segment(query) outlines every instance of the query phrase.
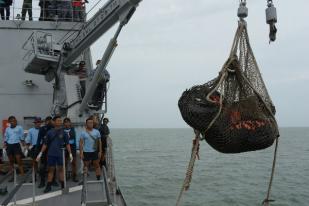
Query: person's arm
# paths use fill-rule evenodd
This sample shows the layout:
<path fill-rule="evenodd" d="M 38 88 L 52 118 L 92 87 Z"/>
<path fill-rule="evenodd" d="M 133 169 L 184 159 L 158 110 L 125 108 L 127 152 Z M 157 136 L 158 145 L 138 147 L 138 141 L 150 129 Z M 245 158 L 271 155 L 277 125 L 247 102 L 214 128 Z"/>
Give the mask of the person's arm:
<path fill-rule="evenodd" d="M 71 150 L 70 144 L 67 143 L 66 146 L 66 148 L 69 154 L 70 162 L 74 161 L 73 160 L 73 156 Z"/>
<path fill-rule="evenodd" d="M 7 148 L 8 134 L 8 128 L 6 128 L 4 136 L 4 145 L 3 146 L 5 150 Z"/>
<path fill-rule="evenodd" d="M 101 135 L 99 131 L 100 130 L 97 130 L 98 132 L 99 146 L 98 158 L 100 159 L 101 158 L 102 150 L 102 146 Z"/>
<path fill-rule="evenodd" d="M 73 160 L 73 156 L 71 151 L 71 147 L 70 147 L 68 135 L 64 135 L 64 141 L 66 145 L 66 148 L 69 154 L 70 162 L 74 161 Z M 66 134 L 64 131 L 63 132 Z"/>
<path fill-rule="evenodd" d="M 32 136 L 32 130 L 30 129 L 29 128 L 28 133 L 25 139 L 26 147 L 27 151 L 29 148 L 30 144 L 33 137 Z"/>
<path fill-rule="evenodd" d="M 108 126 L 106 126 L 107 128 L 107 135 L 105 136 L 109 136 L 110 132 L 110 130 Z"/>
<path fill-rule="evenodd" d="M 39 149 L 40 144 L 41 145 L 42 138 L 43 134 L 42 136 L 43 130 L 44 129 L 40 128 L 38 134 L 38 136 L 36 144 Z"/>
<path fill-rule="evenodd" d="M 72 137 L 74 140 L 74 144 L 76 144 L 76 135 L 75 128 L 73 127 L 71 128 L 72 132 Z"/>
<path fill-rule="evenodd" d="M 42 146 L 41 150 L 37 156 L 36 161 L 39 161 L 43 153 L 44 152 L 45 152 L 47 148 L 48 142 L 49 137 L 47 133 L 46 135 L 46 138 L 44 138 L 43 146 Z"/>
<path fill-rule="evenodd" d="M 84 142 L 82 136 L 80 139 L 79 146 L 80 154 L 80 158 L 83 159 L 83 148 Z"/>
<path fill-rule="evenodd" d="M 22 127 L 20 126 L 19 132 L 20 138 L 20 142 L 21 142 L 23 146 L 25 146 L 25 142 L 24 131 Z"/>
<path fill-rule="evenodd" d="M 99 139 L 99 150 L 98 157 L 100 160 L 102 153 L 102 142 L 100 138 Z"/>
<path fill-rule="evenodd" d="M 37 156 L 36 161 L 38 162 L 40 159 L 42 155 L 45 151 L 47 149 L 47 145 L 45 144 L 44 143 L 41 149 L 41 150 Z"/>
<path fill-rule="evenodd" d="M 71 155 L 72 154 L 70 144 L 66 144 L 66 148 L 69 154 Z"/>

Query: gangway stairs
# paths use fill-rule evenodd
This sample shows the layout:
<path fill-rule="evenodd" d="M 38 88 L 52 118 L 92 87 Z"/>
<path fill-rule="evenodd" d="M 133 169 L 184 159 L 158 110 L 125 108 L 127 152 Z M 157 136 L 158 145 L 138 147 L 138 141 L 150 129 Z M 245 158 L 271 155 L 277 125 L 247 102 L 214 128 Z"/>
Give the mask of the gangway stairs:
<path fill-rule="evenodd" d="M 103 178 L 99 180 L 88 180 L 86 171 L 85 173 L 84 171 L 83 178 L 83 186 L 81 196 L 81 206 L 112 206 L 113 204 L 111 198 L 107 181 L 106 170 L 104 166 L 103 166 L 102 170 Z M 97 198 L 99 197 L 100 199 Z"/>

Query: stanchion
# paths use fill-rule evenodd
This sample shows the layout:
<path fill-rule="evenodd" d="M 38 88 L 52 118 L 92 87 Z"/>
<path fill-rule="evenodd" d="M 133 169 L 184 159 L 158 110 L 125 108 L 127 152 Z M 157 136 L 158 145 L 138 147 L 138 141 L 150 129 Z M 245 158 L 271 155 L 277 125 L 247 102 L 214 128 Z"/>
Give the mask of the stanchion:
<path fill-rule="evenodd" d="M 13 166 L 13 173 L 14 183 L 14 187 L 17 187 L 17 175 L 16 170 L 17 166 L 15 163 Z M 16 205 L 16 200 L 17 202 L 16 197 L 16 193 L 14 193 L 14 205 Z"/>
<path fill-rule="evenodd" d="M 32 171 L 32 190 L 33 194 L 31 195 L 33 195 L 32 200 L 32 206 L 38 206 L 38 204 L 36 204 L 35 195 L 36 197 L 35 185 L 36 187 L 35 172 L 35 167 L 33 164 Z"/>
<path fill-rule="evenodd" d="M 64 187 L 62 191 L 62 194 L 68 194 L 69 192 L 69 190 L 67 186 L 66 177 L 66 169 L 65 154 L 65 148 L 63 148 L 62 156 L 63 160 L 63 175 Z"/>

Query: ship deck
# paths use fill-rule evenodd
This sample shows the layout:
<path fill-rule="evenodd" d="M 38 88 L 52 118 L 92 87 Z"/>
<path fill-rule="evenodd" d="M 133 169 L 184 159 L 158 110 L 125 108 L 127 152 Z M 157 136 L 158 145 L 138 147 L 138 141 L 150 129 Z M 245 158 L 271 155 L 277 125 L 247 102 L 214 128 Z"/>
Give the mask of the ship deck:
<path fill-rule="evenodd" d="M 96 181 L 95 173 L 90 169 L 87 179 L 88 184 L 83 191 L 81 168 L 79 171 L 79 183 L 74 182 L 68 178 L 66 182 L 67 186 L 67 190 L 61 190 L 60 183 L 58 187 L 52 187 L 52 191 L 48 193 L 43 193 L 44 188 L 38 188 L 39 182 L 35 182 L 35 188 L 31 182 L 32 178 L 32 170 L 30 170 L 26 173 L 24 178 L 20 178 L 17 174 L 16 186 L 14 182 L 7 182 L 12 178 L 13 174 L 0 175 L 0 188 L 7 187 L 8 193 L 4 195 L 0 195 L 0 205 L 23 205 L 42 205 L 46 206 L 83 205 L 91 206 L 100 205 L 100 206 L 109 205 L 125 206 L 126 204 L 124 199 L 118 186 L 117 186 L 114 167 L 113 165 L 111 140 L 109 140 L 109 146 L 107 150 L 107 170 L 102 171 L 102 177 L 100 181 Z M 15 193 L 14 189 L 18 184 L 23 185 Z M 81 162 L 78 158 L 76 162 Z M 34 195 L 33 188 L 35 191 L 35 197 Z"/>

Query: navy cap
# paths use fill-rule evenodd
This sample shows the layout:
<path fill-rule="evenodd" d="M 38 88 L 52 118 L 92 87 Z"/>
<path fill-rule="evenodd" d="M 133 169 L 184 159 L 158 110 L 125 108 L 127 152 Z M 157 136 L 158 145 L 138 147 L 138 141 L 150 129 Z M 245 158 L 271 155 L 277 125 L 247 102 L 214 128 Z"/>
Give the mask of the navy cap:
<path fill-rule="evenodd" d="M 35 117 L 34 122 L 35 123 L 42 122 L 42 119 L 39 117 Z"/>

